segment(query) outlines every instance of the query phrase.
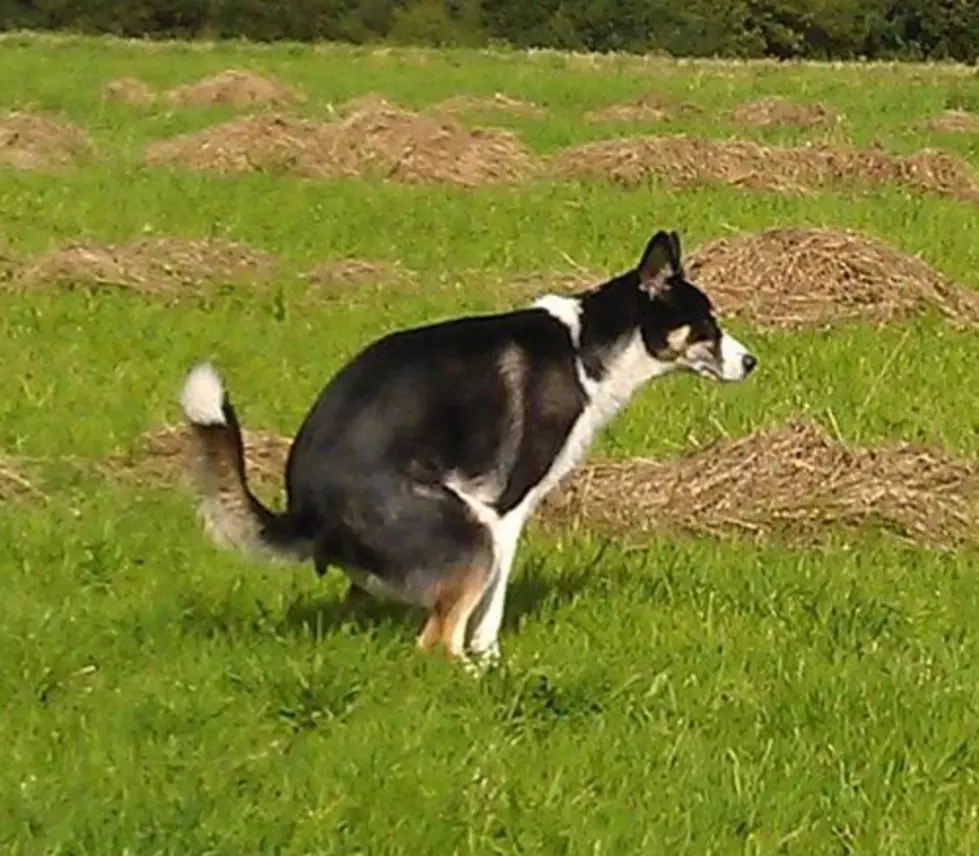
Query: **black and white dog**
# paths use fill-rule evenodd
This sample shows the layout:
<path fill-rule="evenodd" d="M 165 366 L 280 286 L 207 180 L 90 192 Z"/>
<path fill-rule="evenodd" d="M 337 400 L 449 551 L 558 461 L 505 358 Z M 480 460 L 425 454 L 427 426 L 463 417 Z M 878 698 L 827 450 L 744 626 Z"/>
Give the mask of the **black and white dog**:
<path fill-rule="evenodd" d="M 320 394 L 292 443 L 285 471 L 286 510 L 279 514 L 263 506 L 248 489 L 239 422 L 218 374 L 207 362 L 196 366 L 187 377 L 180 401 L 194 437 L 203 522 L 214 541 L 269 559 L 312 560 L 318 573 L 339 566 L 351 580 L 350 599 L 372 594 L 426 607 L 429 615 L 417 641 L 420 648 L 441 644 L 449 654 L 470 664 L 466 649 L 483 663 L 496 659 L 507 584 L 522 528 L 544 496 L 583 459 L 594 437 L 645 381 L 684 369 L 718 381 L 741 381 L 755 368 L 756 358 L 738 341 L 720 330 L 706 294 L 684 278 L 678 234 L 660 231 L 650 240 L 636 268 L 575 296 L 544 296 L 529 308 L 493 315 L 461 318 L 392 333 L 374 342 L 340 370 Z"/>

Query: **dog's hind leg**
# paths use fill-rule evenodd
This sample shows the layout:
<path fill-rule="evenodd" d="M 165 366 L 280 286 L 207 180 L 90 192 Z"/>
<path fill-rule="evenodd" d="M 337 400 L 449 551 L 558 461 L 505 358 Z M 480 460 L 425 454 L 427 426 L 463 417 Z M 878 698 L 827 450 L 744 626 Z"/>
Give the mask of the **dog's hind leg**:
<path fill-rule="evenodd" d="M 446 577 L 439 585 L 427 620 L 417 640 L 418 648 L 425 651 L 439 644 L 451 659 L 460 661 L 472 671 L 476 672 L 465 653 L 466 633 L 468 624 L 473 612 L 487 591 L 493 572 L 493 562 L 488 556 L 486 562 L 477 562 Z"/>
<path fill-rule="evenodd" d="M 449 580 L 440 587 L 436 608 L 441 615 L 440 640 L 447 653 L 455 659 L 465 659 L 466 633 L 470 618 L 486 591 L 492 578 L 493 568 L 492 560 L 469 567 Z"/>
<path fill-rule="evenodd" d="M 416 483 L 397 474 L 373 472 L 361 479 L 349 479 L 331 500 L 332 521 L 319 538 L 317 556 L 320 565 L 333 564 L 346 569 L 349 577 L 369 594 L 426 607 L 430 616 L 418 638 L 418 648 L 443 647 L 452 658 L 465 660 L 467 622 L 491 580 L 494 567 L 493 533 L 489 524 L 455 492 L 441 485 Z"/>

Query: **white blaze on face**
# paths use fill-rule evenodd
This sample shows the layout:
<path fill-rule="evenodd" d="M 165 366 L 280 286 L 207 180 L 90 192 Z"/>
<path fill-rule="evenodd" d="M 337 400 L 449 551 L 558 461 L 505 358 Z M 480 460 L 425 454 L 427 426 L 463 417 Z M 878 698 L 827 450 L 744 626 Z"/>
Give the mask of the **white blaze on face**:
<path fill-rule="evenodd" d="M 720 345 L 720 357 L 719 374 L 721 380 L 734 382 L 743 380 L 754 367 L 756 361 L 745 346 L 726 332 L 722 334 Z"/>

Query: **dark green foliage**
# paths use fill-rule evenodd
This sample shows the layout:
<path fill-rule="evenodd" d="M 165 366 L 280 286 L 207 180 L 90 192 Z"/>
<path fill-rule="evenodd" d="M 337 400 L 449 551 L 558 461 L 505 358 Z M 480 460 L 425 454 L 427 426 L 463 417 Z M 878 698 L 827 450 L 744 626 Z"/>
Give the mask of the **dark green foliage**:
<path fill-rule="evenodd" d="M 979 3 L 974 0 L 533 0 L 235 0 L 0 0 L 0 29 L 65 29 L 83 32 L 155 37 L 241 37 L 262 41 L 289 40 L 384 41 L 435 46 L 484 44 L 498 40 L 519 47 L 545 47 L 599 51 L 660 52 L 688 56 L 724 56 L 831 59 L 872 58 L 945 59 L 975 62 L 979 54 Z"/>

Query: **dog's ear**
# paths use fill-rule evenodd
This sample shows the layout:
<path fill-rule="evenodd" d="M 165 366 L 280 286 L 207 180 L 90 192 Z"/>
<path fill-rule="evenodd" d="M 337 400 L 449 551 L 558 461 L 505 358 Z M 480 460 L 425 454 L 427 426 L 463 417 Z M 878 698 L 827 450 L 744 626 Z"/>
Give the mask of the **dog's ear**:
<path fill-rule="evenodd" d="M 672 251 L 671 262 L 674 272 L 682 276 L 683 272 L 682 251 L 679 233 L 671 230 L 670 235 Z"/>
<path fill-rule="evenodd" d="M 651 294 L 661 293 L 667 286 L 668 278 L 676 271 L 675 262 L 676 254 L 672 236 L 664 231 L 659 231 L 650 240 L 644 252 L 637 268 L 639 275 L 641 286 Z"/>

